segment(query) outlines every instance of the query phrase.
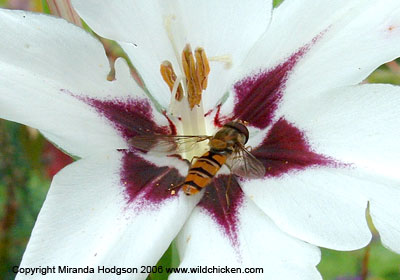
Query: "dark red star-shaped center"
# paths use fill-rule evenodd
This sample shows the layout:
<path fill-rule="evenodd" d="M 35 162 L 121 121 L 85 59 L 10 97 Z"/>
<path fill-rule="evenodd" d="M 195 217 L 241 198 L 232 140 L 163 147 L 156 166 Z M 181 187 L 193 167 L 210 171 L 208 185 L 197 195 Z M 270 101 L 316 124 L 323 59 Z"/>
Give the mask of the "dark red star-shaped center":
<path fill-rule="evenodd" d="M 235 98 L 235 105 L 231 116 L 220 116 L 218 107 L 214 121 L 217 126 L 221 126 L 224 122 L 236 119 L 245 120 L 252 126 L 262 129 L 271 126 L 262 143 L 252 151 L 253 155 L 264 164 L 266 171 L 265 178 L 280 176 L 289 172 L 300 171 L 313 166 L 324 166 L 336 164 L 333 160 L 315 152 L 308 143 L 304 133 L 282 117 L 274 122 L 274 114 L 282 98 L 288 76 L 296 64 L 304 55 L 315 41 L 305 46 L 274 68 L 262 70 L 258 74 L 244 78 L 234 84 Z M 128 203 L 140 200 L 143 206 L 148 205 L 156 208 L 169 199 L 177 197 L 171 195 L 170 187 L 178 185 L 185 180 L 174 167 L 159 166 L 144 159 L 138 152 L 130 151 L 122 151 L 123 157 L 120 174 L 122 184 L 126 194 Z M 91 98 L 77 97 L 94 108 L 97 112 L 111 123 L 124 139 L 128 140 L 136 135 L 156 133 L 161 134 L 175 134 L 176 130 L 172 123 L 168 126 L 161 127 L 154 120 L 154 111 L 148 99 L 106 100 L 100 100 Z M 199 206 L 212 217 L 233 244 L 238 245 L 239 210 L 243 202 L 244 195 L 235 176 L 220 175 L 216 177 L 207 188 Z M 226 189 L 229 183 L 228 199 L 226 199 Z"/>

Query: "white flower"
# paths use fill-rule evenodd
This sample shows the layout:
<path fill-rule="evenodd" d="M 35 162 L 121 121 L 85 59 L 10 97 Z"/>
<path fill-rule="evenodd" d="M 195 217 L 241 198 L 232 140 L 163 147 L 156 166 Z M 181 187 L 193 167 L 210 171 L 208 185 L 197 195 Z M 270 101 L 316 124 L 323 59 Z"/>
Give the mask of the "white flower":
<path fill-rule="evenodd" d="M 400 55 L 400 1 L 287 0 L 271 13 L 272 1 L 251 0 L 190 1 L 74 0 L 74 5 L 81 17 L 100 35 L 119 41 L 145 82 L 146 91 L 135 84 L 123 59 L 116 60 L 116 81 L 107 82 L 108 62 L 101 45 L 84 31 L 60 19 L 18 11 L 0 10 L 0 116 L 40 129 L 44 135 L 63 149 L 81 158 L 56 175 L 29 242 L 20 267 L 58 266 L 81 267 L 137 267 L 154 265 L 176 237 L 182 267 L 216 266 L 264 268 L 264 274 L 172 274 L 171 279 L 321 279 L 315 266 L 320 260 L 319 246 L 340 250 L 351 250 L 366 246 L 372 237 L 364 217 L 368 203 L 371 215 L 385 246 L 400 253 L 400 179 L 398 172 L 400 165 L 400 88 L 388 85 L 358 85 L 378 66 Z M 128 151 L 128 139 L 144 131 L 156 133 L 203 134 L 211 134 L 227 119 L 248 120 L 251 131 L 249 143 L 267 171 L 265 178 L 245 181 L 234 180 L 230 190 L 230 208 L 226 206 L 225 193 L 227 175 L 218 175 L 205 193 L 187 197 L 181 192 L 171 197 L 169 186 L 181 183 L 187 172 L 187 164 L 176 158 Z M 173 99 L 159 72 L 160 64 L 166 60 L 171 62 L 179 77 L 179 54 L 187 43 L 195 47 L 203 47 L 212 62 L 207 90 L 203 92 L 202 105 L 192 110 Z M 74 279 L 111 279 L 114 275 L 76 274 Z M 122 274 L 118 279 L 146 279 L 146 274 Z M 49 279 L 72 279 L 69 274 L 49 275 Z M 162 113 L 175 113 L 171 124 Z"/>

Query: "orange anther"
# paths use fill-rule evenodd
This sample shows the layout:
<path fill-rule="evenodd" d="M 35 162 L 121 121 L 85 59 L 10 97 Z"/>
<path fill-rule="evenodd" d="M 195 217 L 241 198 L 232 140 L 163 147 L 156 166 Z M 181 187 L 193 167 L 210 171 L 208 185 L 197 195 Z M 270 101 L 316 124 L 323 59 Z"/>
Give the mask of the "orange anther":
<path fill-rule="evenodd" d="M 164 61 L 160 66 L 160 72 L 162 76 L 162 77 L 167 84 L 171 92 L 173 92 L 175 82 L 177 78 L 177 77 L 173 69 L 172 64 L 168 61 Z M 179 84 L 179 85 L 176 92 L 175 97 L 176 100 L 181 101 L 183 97 L 183 89 L 181 84 Z"/>
<path fill-rule="evenodd" d="M 183 68 L 186 78 L 188 94 L 188 99 L 191 110 L 195 105 L 199 105 L 201 100 L 202 87 L 200 84 L 200 79 L 199 74 L 197 70 L 195 60 L 191 48 L 189 44 L 187 44 L 184 49 L 182 53 L 182 62 Z"/>
<path fill-rule="evenodd" d="M 207 57 L 203 48 L 198 48 L 195 50 L 196 64 L 196 71 L 197 71 L 200 78 L 200 83 L 203 90 L 207 88 L 208 79 L 209 71 L 210 73 L 210 68 L 209 63 Z"/>

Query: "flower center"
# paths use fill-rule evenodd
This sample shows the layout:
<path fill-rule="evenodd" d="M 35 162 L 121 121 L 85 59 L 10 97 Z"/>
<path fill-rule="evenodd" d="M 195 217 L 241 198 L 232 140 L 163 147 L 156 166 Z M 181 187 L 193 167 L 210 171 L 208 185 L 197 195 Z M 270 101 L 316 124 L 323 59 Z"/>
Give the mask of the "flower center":
<path fill-rule="evenodd" d="M 206 54 L 203 48 L 196 48 L 193 54 L 191 47 L 188 43 L 184 48 L 181 55 L 181 65 L 182 75 L 177 75 L 170 61 L 164 61 L 160 67 L 160 72 L 163 79 L 168 86 L 171 92 L 171 101 L 168 113 L 177 125 L 177 129 L 180 135 L 206 135 L 207 132 L 202 101 L 202 93 L 207 88 L 208 78 L 210 67 Z M 203 153 L 206 145 L 199 145 L 192 151 L 186 153 L 182 156 L 190 160 L 195 156 Z"/>

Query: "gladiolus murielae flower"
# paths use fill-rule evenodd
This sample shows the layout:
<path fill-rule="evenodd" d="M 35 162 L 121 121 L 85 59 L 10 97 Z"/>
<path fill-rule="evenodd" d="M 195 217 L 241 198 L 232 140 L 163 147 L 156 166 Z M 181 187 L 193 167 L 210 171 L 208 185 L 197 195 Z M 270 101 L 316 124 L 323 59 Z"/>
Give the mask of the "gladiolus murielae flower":
<path fill-rule="evenodd" d="M 86 23 L 99 35 L 117 41 L 126 52 L 143 81 L 144 87 L 139 86 L 131 77 L 127 63 L 122 59 L 116 60 L 116 80 L 108 81 L 109 64 L 101 44 L 82 29 L 57 18 L 20 11 L 1 10 L 0 15 L 0 117 L 37 128 L 51 141 L 70 154 L 81 158 L 56 174 L 37 221 L 20 267 L 67 266 L 71 268 L 96 267 L 95 273 L 73 274 L 78 279 L 111 279 L 116 275 L 97 273 L 97 266 L 114 267 L 154 266 L 174 239 L 179 253 L 182 267 L 219 267 L 263 268 L 263 274 L 174 273 L 170 279 L 322 279 L 316 267 L 320 259 L 319 246 L 339 250 L 355 250 L 368 244 L 372 237 L 365 218 L 367 207 L 385 246 L 400 254 L 400 179 L 398 172 L 400 165 L 400 88 L 389 85 L 359 84 L 377 67 L 400 56 L 400 1 L 287 0 L 274 10 L 270 0 L 241 1 L 237 0 L 201 1 L 75 0 L 71 3 Z M 207 140 L 194 146 L 190 151 L 167 155 L 137 149 L 130 144 L 135 137 L 145 135 L 212 135 L 228 121 L 245 121 L 250 135 L 246 146 L 265 169 L 264 175 L 255 179 L 232 175 L 225 164 L 205 189 L 188 197 L 179 187 L 188 173 L 188 162 L 207 151 Z M 147 273 L 124 273 L 117 279 L 146 279 Z M 71 279 L 71 274 L 48 274 L 49 279 Z M 16 279 L 30 278 L 20 273 Z"/>

